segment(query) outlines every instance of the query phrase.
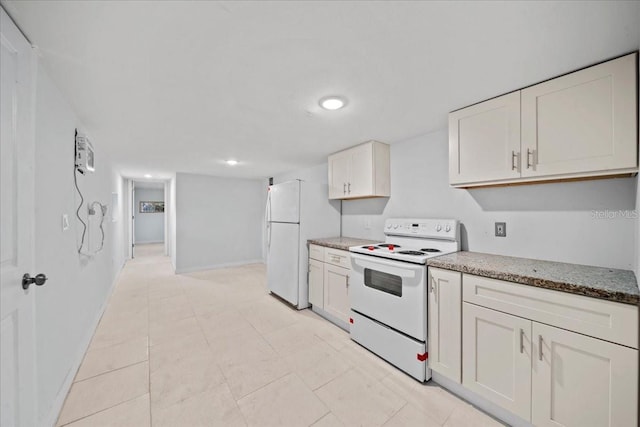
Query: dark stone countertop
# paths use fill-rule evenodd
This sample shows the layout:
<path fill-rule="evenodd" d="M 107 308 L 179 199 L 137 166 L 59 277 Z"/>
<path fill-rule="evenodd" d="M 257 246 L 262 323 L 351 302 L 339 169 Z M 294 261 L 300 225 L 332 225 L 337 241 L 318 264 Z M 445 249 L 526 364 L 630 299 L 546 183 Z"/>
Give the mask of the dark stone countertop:
<path fill-rule="evenodd" d="M 365 245 L 370 245 L 380 243 L 380 241 L 376 241 L 365 239 L 346 237 L 333 237 L 331 238 L 309 239 L 307 243 L 326 247 L 348 251 L 350 246 Z"/>
<path fill-rule="evenodd" d="M 633 271 L 538 260 L 471 252 L 458 252 L 433 258 L 427 261 L 428 266 L 435 267 L 532 286 L 576 294 L 623 303 L 638 305 L 640 301 L 640 291 Z"/>

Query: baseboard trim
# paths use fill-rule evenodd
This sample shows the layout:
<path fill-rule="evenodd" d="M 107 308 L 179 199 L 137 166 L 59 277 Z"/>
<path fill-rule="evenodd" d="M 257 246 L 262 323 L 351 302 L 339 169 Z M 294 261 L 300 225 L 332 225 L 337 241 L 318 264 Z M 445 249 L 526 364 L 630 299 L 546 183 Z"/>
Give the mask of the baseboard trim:
<path fill-rule="evenodd" d="M 432 370 L 432 380 L 450 392 L 467 401 L 492 417 L 513 427 L 533 427 L 533 425 L 527 421 L 491 402 L 471 391 L 467 389 L 463 386 L 447 378 Z"/>
<path fill-rule="evenodd" d="M 175 274 L 183 274 L 201 271 L 232 267 L 247 265 L 252 264 L 262 264 L 264 263 L 262 259 L 255 259 L 251 260 L 248 260 L 236 262 L 216 264 L 204 266 L 199 266 L 183 268 L 175 268 Z"/>
<path fill-rule="evenodd" d="M 47 415 L 39 425 L 55 427 L 57 421 L 71 387 L 86 353 L 100 321 L 105 311 L 109 301 L 126 263 L 126 259 L 116 274 L 105 299 L 102 304 L 93 322 L 88 334 L 84 338 L 79 351 L 73 361 L 72 367 L 70 368 L 58 393 Z"/>

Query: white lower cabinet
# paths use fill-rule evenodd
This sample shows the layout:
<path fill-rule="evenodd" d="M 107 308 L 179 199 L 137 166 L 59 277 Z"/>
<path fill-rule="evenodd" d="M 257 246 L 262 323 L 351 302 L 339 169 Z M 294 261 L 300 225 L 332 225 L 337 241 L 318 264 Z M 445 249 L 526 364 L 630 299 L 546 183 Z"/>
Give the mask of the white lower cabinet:
<path fill-rule="evenodd" d="M 596 427 L 638 426 L 638 351 L 630 348 L 539 323 L 533 321 L 533 331 L 532 408 L 532 423 L 537 426 L 564 426 Z"/>
<path fill-rule="evenodd" d="M 461 273 L 435 268 L 429 268 L 428 319 L 428 349 L 429 355 L 428 362 L 431 369 L 460 384 L 462 380 L 461 376 L 462 372 L 461 350 L 462 340 L 461 334 L 462 308 L 462 288 Z"/>
<path fill-rule="evenodd" d="M 526 319 L 467 303 L 463 303 L 463 385 L 479 395 L 528 421 L 531 420 L 531 321 Z"/>
<path fill-rule="evenodd" d="M 345 268 L 329 264 L 324 264 L 324 310 L 330 314 L 347 323 L 349 318 L 350 307 L 348 293 L 348 283 L 350 270 Z"/>
<path fill-rule="evenodd" d="M 618 303 L 429 267 L 429 362 L 433 371 L 456 381 L 456 356 L 461 362 L 463 388 L 537 426 L 598 427 L 638 426 L 639 369 L 638 334 L 638 306 Z M 462 309 L 461 323 L 456 323 L 458 306 Z M 461 348 L 454 345 L 462 334 Z"/>
<path fill-rule="evenodd" d="M 350 252 L 312 244 L 309 247 L 309 272 L 308 276 L 309 294 L 309 301 L 313 307 L 314 311 L 342 328 L 348 330 L 350 308 L 348 288 L 350 269 Z"/>
<path fill-rule="evenodd" d="M 324 273 L 324 266 L 323 262 L 314 259 L 310 259 L 309 262 L 309 302 L 314 306 L 322 308 L 324 304 L 324 281 L 323 277 Z"/>

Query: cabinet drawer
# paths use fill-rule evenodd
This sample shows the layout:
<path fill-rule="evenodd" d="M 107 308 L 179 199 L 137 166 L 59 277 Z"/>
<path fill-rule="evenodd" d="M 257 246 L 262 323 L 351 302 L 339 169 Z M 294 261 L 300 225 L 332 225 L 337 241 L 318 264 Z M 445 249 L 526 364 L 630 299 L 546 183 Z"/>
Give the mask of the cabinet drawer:
<path fill-rule="evenodd" d="M 309 247 L 309 258 L 324 262 L 324 256 L 325 248 L 321 246 L 310 244 Z"/>
<path fill-rule="evenodd" d="M 638 349 L 638 310 L 636 306 L 545 289 L 467 274 L 463 274 L 463 300 L 475 304 L 590 336 L 632 347 Z"/>
<path fill-rule="evenodd" d="M 329 248 L 325 248 L 324 262 L 335 265 L 345 268 L 350 269 L 350 255 L 348 251 L 338 250 Z"/>

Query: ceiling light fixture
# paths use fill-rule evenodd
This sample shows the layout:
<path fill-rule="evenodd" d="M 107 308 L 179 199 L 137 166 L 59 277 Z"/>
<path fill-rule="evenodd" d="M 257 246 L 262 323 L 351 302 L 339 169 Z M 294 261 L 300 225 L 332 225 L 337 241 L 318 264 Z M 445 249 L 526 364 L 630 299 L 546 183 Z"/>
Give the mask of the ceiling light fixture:
<path fill-rule="evenodd" d="M 147 178 L 152 178 L 152 175 L 148 174 L 145 174 L 144 177 Z"/>
<path fill-rule="evenodd" d="M 226 160 L 227 165 L 232 166 L 234 166 L 238 164 L 238 161 L 236 160 Z"/>
<path fill-rule="evenodd" d="M 342 97 L 336 96 L 328 96 L 320 99 L 319 104 L 322 108 L 329 110 L 337 110 L 344 107 L 346 104 L 346 99 Z"/>

